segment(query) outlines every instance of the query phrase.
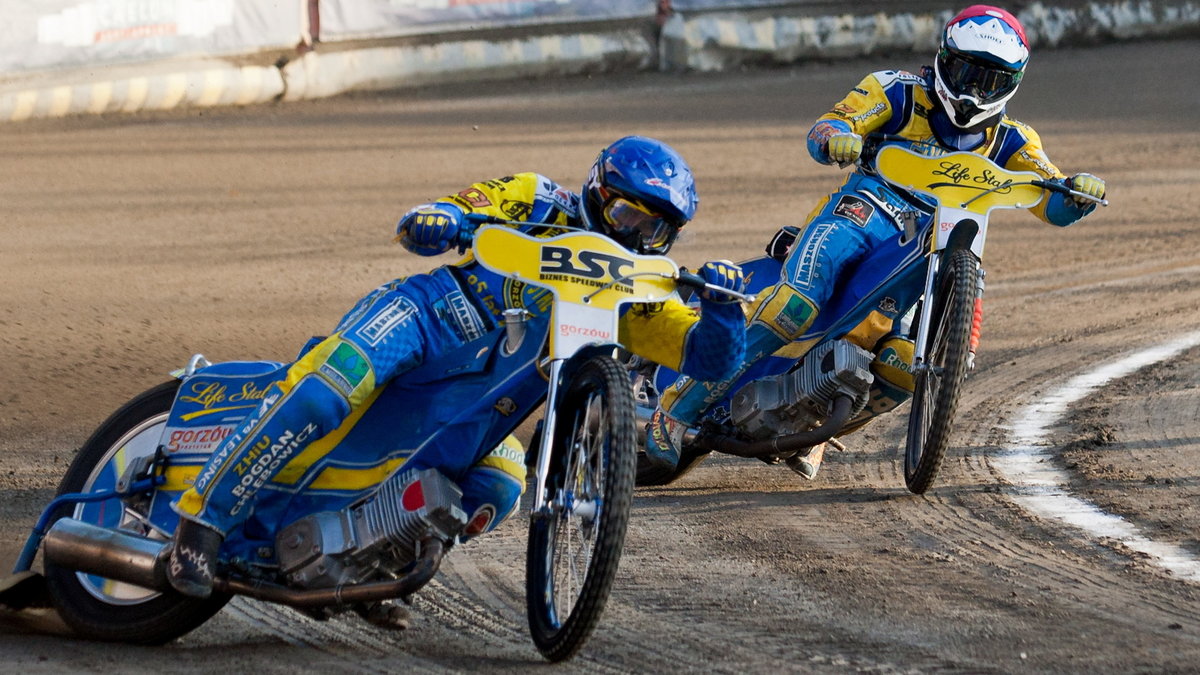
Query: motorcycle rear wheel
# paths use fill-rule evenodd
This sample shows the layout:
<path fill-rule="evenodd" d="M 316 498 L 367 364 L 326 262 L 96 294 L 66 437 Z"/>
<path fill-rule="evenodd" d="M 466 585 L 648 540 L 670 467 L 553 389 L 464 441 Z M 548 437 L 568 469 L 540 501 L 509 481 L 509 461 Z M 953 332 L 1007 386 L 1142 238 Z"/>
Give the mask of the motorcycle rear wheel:
<path fill-rule="evenodd" d="M 582 647 L 594 629 L 606 603 L 619 564 L 630 513 L 634 484 L 636 443 L 634 402 L 625 371 L 609 357 L 595 357 L 584 363 L 563 387 L 563 395 L 556 410 L 557 422 L 551 448 L 551 469 L 547 481 L 548 514 L 534 514 L 529 533 L 526 586 L 528 616 L 532 639 L 545 658 L 554 663 L 570 658 Z"/>
<path fill-rule="evenodd" d="M 173 592 L 158 592 L 47 564 L 44 571 L 51 597 L 60 616 L 80 636 L 91 639 L 149 645 L 166 643 L 198 627 L 222 608 L 230 596 L 218 594 L 204 600 L 191 599 Z M 127 403 L 106 420 L 81 447 L 60 483 L 57 494 L 111 489 L 132 460 L 154 454 L 160 442 L 163 428 L 180 381 L 172 380 L 144 392 Z M 93 524 L 130 531 L 142 536 L 164 539 L 168 536 L 145 525 L 140 510 L 119 500 L 113 499 L 91 504 L 65 505 L 55 513 L 54 520 L 71 517 Z"/>
<path fill-rule="evenodd" d="M 958 401 L 967 370 L 970 334 L 979 286 L 979 262 L 969 250 L 957 250 L 944 263 L 941 282 L 935 296 L 927 342 L 927 368 L 916 373 L 905 451 L 905 480 L 907 488 L 914 494 L 922 494 L 930 488 L 937 476 L 949 442 Z"/>

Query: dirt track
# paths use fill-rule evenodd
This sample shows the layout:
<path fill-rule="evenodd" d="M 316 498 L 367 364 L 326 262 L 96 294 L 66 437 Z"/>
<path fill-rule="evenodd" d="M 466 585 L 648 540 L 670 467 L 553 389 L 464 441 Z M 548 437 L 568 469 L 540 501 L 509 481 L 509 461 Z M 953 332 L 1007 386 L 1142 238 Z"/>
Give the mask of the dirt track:
<path fill-rule="evenodd" d="M 606 672 L 688 670 L 711 671 L 1183 672 L 1200 663 L 1200 585 L 1176 580 L 1146 559 L 1022 510 L 990 460 L 1005 449 L 1009 423 L 1020 407 L 1074 375 L 1141 347 L 1200 329 L 1200 99 L 1188 84 L 1200 82 L 1199 42 L 1184 41 L 1038 53 L 1010 112 L 1039 130 L 1053 159 L 1066 171 L 1090 171 L 1108 179 L 1113 206 L 1064 231 L 1019 214 L 1001 214 L 988 242 L 985 341 L 960 409 L 961 427 L 937 486 L 922 498 L 905 493 L 899 454 L 900 415 L 848 438 L 850 451 L 829 456 L 816 482 L 751 460 L 713 458 L 673 487 L 640 490 L 622 568 L 603 622 L 588 648 L 567 669 Z M 506 172 L 534 169 L 575 187 L 600 146 L 630 132 L 661 137 L 682 151 L 699 174 L 702 208 L 674 256 L 683 264 L 755 255 L 778 225 L 797 223 L 840 176 L 808 159 L 802 139 L 811 121 L 871 69 L 919 66 L 912 59 L 828 65 L 715 77 L 651 75 L 527 83 L 251 109 L 97 118 L 0 127 L 0 286 L 0 564 L 7 569 L 79 442 L 113 409 L 201 351 L 211 358 L 289 358 L 310 334 L 326 332 L 359 295 L 380 282 L 430 265 L 389 244 L 393 222 L 408 206 Z M 434 586 L 420 593 L 414 630 L 382 634 L 349 617 L 320 625 L 262 604 L 236 601 L 208 625 L 162 650 L 96 645 L 57 636 L 52 618 L 0 616 L 0 670 L 163 672 L 332 670 L 337 672 L 523 670 L 540 661 L 525 632 L 523 519 L 515 518 L 497 533 L 454 552 Z M 1074 408 L 1053 437 L 1075 492 L 1200 555 L 1200 348 L 1116 384 Z"/>

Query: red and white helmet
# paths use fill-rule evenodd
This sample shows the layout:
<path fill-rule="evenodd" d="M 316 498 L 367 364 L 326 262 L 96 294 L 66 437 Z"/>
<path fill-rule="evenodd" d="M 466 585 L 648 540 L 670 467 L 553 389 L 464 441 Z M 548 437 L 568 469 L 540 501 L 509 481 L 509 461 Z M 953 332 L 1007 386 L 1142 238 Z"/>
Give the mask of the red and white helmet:
<path fill-rule="evenodd" d="M 965 129 L 990 121 L 1002 112 L 1006 103 L 1014 94 L 1022 78 L 1029 56 L 1028 42 L 1022 25 L 1010 12 L 993 6 L 975 5 L 965 9 L 949 21 L 945 27 L 934 67 L 934 89 L 939 102 L 955 126 Z"/>

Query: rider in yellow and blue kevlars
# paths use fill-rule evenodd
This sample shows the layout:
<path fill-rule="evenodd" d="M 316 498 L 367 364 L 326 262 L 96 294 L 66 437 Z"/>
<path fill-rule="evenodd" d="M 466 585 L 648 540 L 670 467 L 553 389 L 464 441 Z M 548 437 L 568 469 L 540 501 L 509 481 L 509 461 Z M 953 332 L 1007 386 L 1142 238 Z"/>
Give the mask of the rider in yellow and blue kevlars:
<path fill-rule="evenodd" d="M 844 167 L 872 157 L 883 144 L 898 144 L 925 155 L 964 150 L 985 156 L 1009 170 L 1034 172 L 1093 197 L 1103 198 L 1106 183 L 1091 174 L 1079 173 L 1068 178 L 1047 158 L 1038 135 L 1030 127 L 1005 115 L 1005 107 L 1021 83 L 1029 56 L 1028 42 L 1022 24 L 1007 10 L 976 4 L 960 12 L 945 25 L 934 63 L 918 75 L 902 71 L 879 71 L 868 75 L 814 124 L 807 137 L 807 150 L 817 162 Z M 766 252 L 784 264 L 778 284 L 761 292 L 748 312 L 747 362 L 739 372 L 803 336 L 837 288 L 853 283 L 853 268 L 877 248 L 896 238 L 908 217 L 923 225 L 932 216 L 933 206 L 897 193 L 873 173 L 869 161 L 862 161 L 837 190 L 818 204 L 801 227 L 784 227 L 771 241 Z M 873 369 L 887 405 L 874 404 L 846 427 L 857 428 L 874 416 L 896 407 L 910 396 L 914 386 L 910 369 L 913 344 L 899 332 L 899 319 L 916 301 L 921 289 L 912 287 L 909 295 L 873 312 L 846 337 L 877 356 Z M 647 459 L 662 469 L 678 465 L 682 438 L 733 381 L 706 382 L 683 376 L 663 392 L 651 422 L 646 445 Z M 1056 226 L 1068 226 L 1094 210 L 1095 203 L 1056 192 L 1030 210 L 1041 219 Z M 815 475 L 825 448 L 816 445 L 798 468 L 807 479 Z M 883 141 L 868 134 L 884 134 Z"/>
<path fill-rule="evenodd" d="M 219 546 L 229 531 L 242 524 L 253 510 L 255 494 L 282 471 L 305 471 L 294 463 L 314 460 L 303 448 L 338 429 L 348 417 L 368 405 L 372 395 L 391 380 L 498 327 L 505 308 L 523 308 L 536 314 L 549 311 L 547 292 L 489 272 L 468 255 L 460 262 L 383 285 L 366 296 L 341 319 L 332 335 L 303 352 L 281 381 L 272 386 L 260 407 L 215 451 L 192 485 L 173 505 L 181 518 L 166 568 L 171 585 L 186 596 L 205 597 L 211 593 Z M 455 247 L 464 252 L 473 232 L 467 214 L 479 214 L 524 223 L 515 227 L 533 236 L 553 236 L 573 227 L 601 233 L 638 254 L 666 254 L 682 227 L 693 218 L 698 202 L 691 168 L 673 148 L 654 139 L 630 135 L 604 148 L 594 163 L 579 195 L 536 173 L 523 173 L 481 182 L 448 197 L 411 209 L 398 223 L 396 241 L 420 255 L 438 255 Z M 627 350 L 703 380 L 728 377 L 744 359 L 745 317 L 736 299 L 712 289 L 702 292 L 701 314 L 678 301 L 631 306 L 621 317 L 619 340 Z M 511 437 L 456 479 L 462 491 L 468 536 L 491 530 L 514 510 L 525 483 L 524 453 L 516 439 Z M 737 291 L 745 287 L 741 269 L 725 260 L 704 264 L 699 275 L 717 287 Z M 252 464 L 255 471 L 237 470 Z"/>

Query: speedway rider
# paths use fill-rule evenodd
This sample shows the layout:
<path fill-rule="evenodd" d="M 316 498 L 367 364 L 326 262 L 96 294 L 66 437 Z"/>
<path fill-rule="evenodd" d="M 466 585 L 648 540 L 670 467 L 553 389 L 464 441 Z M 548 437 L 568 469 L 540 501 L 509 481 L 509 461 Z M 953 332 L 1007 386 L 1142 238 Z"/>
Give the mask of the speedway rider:
<path fill-rule="evenodd" d="M 289 472 L 309 470 L 295 464 L 317 461 L 303 448 L 334 430 L 391 379 L 497 328 L 505 308 L 522 307 L 536 314 L 550 310 L 544 292 L 486 270 L 469 255 L 460 262 L 383 285 L 364 297 L 338 324 L 333 334 L 308 350 L 288 370 L 284 380 L 273 385 L 263 403 L 212 456 L 193 485 L 173 505 L 181 517 L 168 563 L 168 578 L 175 589 L 188 596 L 207 597 L 212 589 L 218 550 L 224 536 L 251 515 L 255 494 L 286 466 Z M 528 223 L 517 228 L 538 237 L 563 233 L 562 225 L 601 233 L 638 254 L 666 254 L 682 227 L 694 216 L 698 201 L 691 169 L 677 151 L 654 139 L 630 135 L 605 148 L 594 162 L 581 194 L 575 194 L 537 173 L 522 173 L 474 184 L 458 193 L 412 209 L 398 223 L 396 241 L 409 250 L 427 257 L 465 246 L 472 231 L 466 214 L 479 214 Z M 701 315 L 679 301 L 631 306 L 621 318 L 619 341 L 631 352 L 704 380 L 727 378 L 743 359 L 745 334 L 742 307 L 731 296 L 705 290 Z M 520 444 L 511 438 L 459 475 L 448 475 L 462 488 L 469 535 L 490 530 L 514 510 L 524 486 L 525 468 Z M 698 273 L 708 282 L 729 290 L 743 289 L 741 268 L 722 260 L 705 264 Z M 438 467 L 440 449 L 424 449 L 405 463 Z M 445 465 L 463 466 L 462 458 L 446 458 Z M 292 444 L 271 441 L 292 438 Z M 258 472 L 243 470 L 252 463 Z"/>
<path fill-rule="evenodd" d="M 903 71 L 872 72 L 816 122 L 807 136 L 807 150 L 819 163 L 843 166 L 872 158 L 882 143 L 895 143 L 923 154 L 968 151 L 983 155 L 1012 171 L 1032 171 L 1094 198 L 1105 196 L 1105 182 L 1085 172 L 1068 178 L 1049 161 L 1034 129 L 1005 115 L 1005 106 L 1020 84 L 1030 54 L 1024 29 L 1011 13 L 996 7 L 975 4 L 953 17 L 945 26 L 933 68 L 925 67 L 919 76 Z M 771 242 L 766 252 L 784 264 L 778 285 L 759 293 L 748 314 L 747 359 L 739 374 L 755 361 L 791 343 L 797 350 L 788 357 L 800 358 L 809 327 L 835 291 L 852 283 L 854 267 L 876 248 L 895 244 L 908 218 L 923 226 L 933 214 L 931 205 L 896 192 L 874 174 L 869 161 L 862 161 L 838 190 L 817 205 L 802 228 L 784 227 Z M 922 289 L 912 287 L 908 295 L 873 310 L 846 338 L 877 355 L 874 367 L 877 391 L 865 412 L 846 425 L 849 430 L 904 402 L 912 393 L 912 342 L 897 334 L 899 319 L 915 302 Z M 683 376 L 663 392 L 650 425 L 646 445 L 647 459 L 660 468 L 673 468 L 679 463 L 681 440 L 687 428 L 697 423 L 710 404 L 721 399 L 734 379 L 704 382 Z M 1054 192 L 1030 211 L 1052 225 L 1068 226 L 1094 210 L 1095 203 Z M 807 479 L 815 475 L 825 448 L 817 445 L 794 464 Z M 881 142 L 867 137 L 874 132 L 892 136 Z"/>

